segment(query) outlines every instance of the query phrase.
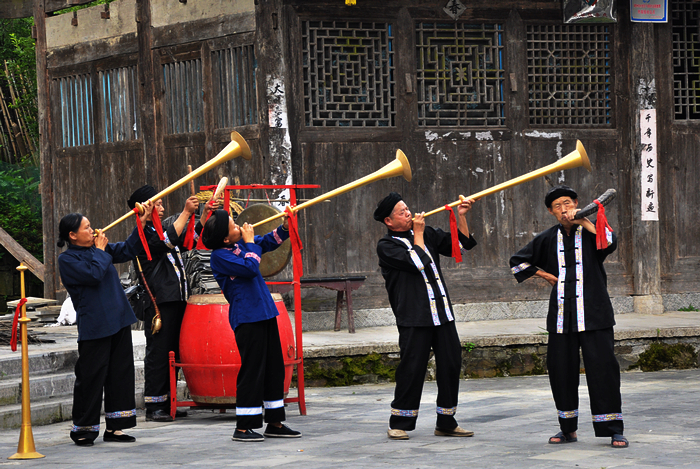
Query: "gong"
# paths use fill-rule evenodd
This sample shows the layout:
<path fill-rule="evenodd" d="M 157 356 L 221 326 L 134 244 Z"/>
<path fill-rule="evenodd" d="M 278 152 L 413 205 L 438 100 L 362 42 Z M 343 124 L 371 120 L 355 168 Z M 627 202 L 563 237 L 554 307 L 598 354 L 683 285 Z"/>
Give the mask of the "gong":
<path fill-rule="evenodd" d="M 262 255 L 260 266 L 260 271 L 263 277 L 269 277 L 275 275 L 284 269 L 291 257 L 291 243 L 288 238 L 275 250 Z M 246 223 L 253 224 L 259 221 L 264 220 L 281 212 L 271 205 L 259 204 L 254 204 L 243 210 L 236 219 L 236 223 L 239 225 Z M 282 223 L 277 219 L 257 226 L 254 230 L 255 235 L 264 235 L 277 228 Z"/>

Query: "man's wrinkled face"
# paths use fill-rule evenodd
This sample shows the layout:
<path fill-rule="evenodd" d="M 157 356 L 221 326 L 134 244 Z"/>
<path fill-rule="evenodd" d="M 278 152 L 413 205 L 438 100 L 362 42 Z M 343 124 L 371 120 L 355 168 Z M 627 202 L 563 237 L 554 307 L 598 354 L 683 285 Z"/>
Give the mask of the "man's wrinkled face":
<path fill-rule="evenodd" d="M 564 226 L 571 225 L 571 219 L 565 215 L 568 211 L 576 209 L 578 206 L 578 199 L 574 200 L 567 196 L 563 196 L 553 201 L 550 208 L 548 208 L 549 213 L 556 217 L 558 222 Z"/>
<path fill-rule="evenodd" d="M 390 230 L 394 231 L 407 231 L 413 228 L 412 214 L 408 207 L 404 201 L 399 201 L 395 206 L 390 216 L 385 218 L 385 223 Z"/>

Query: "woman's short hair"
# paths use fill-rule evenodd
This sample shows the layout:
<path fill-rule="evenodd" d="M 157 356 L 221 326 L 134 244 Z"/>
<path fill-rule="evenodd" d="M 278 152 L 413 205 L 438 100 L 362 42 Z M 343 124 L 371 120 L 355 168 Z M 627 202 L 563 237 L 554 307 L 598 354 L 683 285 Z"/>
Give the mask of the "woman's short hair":
<path fill-rule="evenodd" d="M 59 232 L 57 246 L 61 248 L 66 244 L 70 244 L 71 242 L 69 233 L 73 232 L 77 232 L 81 226 L 83 215 L 79 213 L 70 213 L 62 218 L 59 223 Z"/>

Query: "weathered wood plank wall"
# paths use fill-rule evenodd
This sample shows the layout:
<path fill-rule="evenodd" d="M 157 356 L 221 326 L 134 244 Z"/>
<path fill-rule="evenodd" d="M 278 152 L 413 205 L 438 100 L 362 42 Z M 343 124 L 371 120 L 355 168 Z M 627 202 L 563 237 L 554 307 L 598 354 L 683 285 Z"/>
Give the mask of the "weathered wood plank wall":
<path fill-rule="evenodd" d="M 507 265 L 509 256 L 553 222 L 541 200 L 552 184 L 565 183 L 578 189 L 583 205 L 612 186 L 619 194 L 607 214 L 620 240 L 619 248 L 606 264 L 613 296 L 698 292 L 699 229 L 693 217 L 700 198 L 693 189 L 699 175 L 699 123 L 673 121 L 671 25 L 643 28 L 629 24 L 629 5 L 620 4 L 620 23 L 609 26 L 608 62 L 609 120 L 604 126 L 531 124 L 528 58 L 528 42 L 533 26 L 562 25 L 560 1 L 471 1 L 457 23 L 492 23 L 501 24 L 503 126 L 432 126 L 420 124 L 418 23 L 457 24 L 443 12 L 445 1 L 393 0 L 347 8 L 338 0 L 258 2 L 248 14 L 222 15 L 212 10 L 211 17 L 184 23 L 154 25 L 152 14 L 164 18 L 149 0 L 137 2 L 138 33 L 50 50 L 47 55 L 48 84 L 60 77 L 138 65 L 140 138 L 127 142 L 104 142 L 99 85 L 94 84 L 95 144 L 66 149 L 59 145 L 61 101 L 51 84 L 50 106 L 52 119 L 45 126 L 52 132 L 44 167 L 54 186 L 44 192 L 53 205 L 46 223 L 49 241 L 60 217 L 71 210 L 87 213 L 94 226 L 103 226 L 125 212 L 125 200 L 133 189 L 147 182 L 163 187 L 184 175 L 188 164 L 197 167 L 214 156 L 229 140 L 230 130 L 240 131 L 252 148 L 253 161 L 232 160 L 195 184 L 212 184 L 225 175 L 234 183 L 278 183 L 321 184 L 321 189 L 300 191 L 298 198 L 311 198 L 368 175 L 393 160 L 397 149 L 404 150 L 414 170 L 411 184 L 397 178 L 377 182 L 301 212 L 304 270 L 308 276 L 367 275 L 369 280 L 354 296 L 354 308 L 385 307 L 387 303 L 374 249 L 384 227 L 371 218 L 376 202 L 392 189 L 402 193 L 413 211 L 432 209 L 552 163 L 575 149 L 577 139 L 582 141 L 591 159 L 593 174 L 579 167 L 526 183 L 479 200 L 468 219 L 479 245 L 465 256 L 461 266 L 446 258 L 443 263 L 452 299 L 455 303 L 544 299 L 550 288 L 535 280 L 516 287 Z M 374 58 L 394 71 L 376 75 L 388 92 L 375 98 L 386 105 L 388 116 L 383 124 L 333 125 L 332 118 L 319 118 L 328 125 L 311 124 L 307 100 L 311 72 L 320 74 L 317 87 L 333 81 L 334 67 L 345 67 L 338 86 L 374 63 L 335 63 L 327 50 L 321 69 L 311 70 L 305 37 L 335 28 L 352 29 L 357 22 L 373 23 L 366 28 L 378 37 L 388 33 L 390 46 Z M 658 94 L 661 222 L 639 224 L 639 180 L 635 128 L 640 103 L 635 80 L 642 76 L 655 77 Z M 236 99 L 256 101 L 256 118 L 233 127 L 221 124 L 223 106 L 228 116 L 237 115 L 231 103 L 219 100 L 216 89 L 233 78 L 212 73 L 221 57 L 217 51 L 246 45 L 255 47 L 255 89 L 242 87 Z M 163 75 L 167 66 L 196 63 L 201 67 L 201 95 L 201 110 L 169 100 Z M 185 112 L 179 119 L 190 122 L 189 132 L 172 132 L 174 109 Z M 167 197 L 167 212 L 178 211 L 187 195 L 185 191 Z M 272 110 L 286 112 L 287 127 L 269 126 Z M 126 224 L 113 230 L 110 239 L 123 239 L 130 228 Z M 448 228 L 444 212 L 429 219 L 431 225 Z M 642 30 L 646 49 L 638 49 L 630 38 Z M 285 95 L 273 97 L 274 84 L 283 84 Z M 47 248 L 47 276 L 56 253 Z M 655 278 L 645 278 L 655 265 L 660 269 Z M 588 68 L 580 73 L 584 80 L 596 71 Z M 60 287 L 47 281 L 47 295 Z M 658 229 L 658 241 L 644 230 Z M 391 24 L 389 33 L 376 24 Z M 638 61 L 646 58 L 653 63 L 642 66 Z"/>

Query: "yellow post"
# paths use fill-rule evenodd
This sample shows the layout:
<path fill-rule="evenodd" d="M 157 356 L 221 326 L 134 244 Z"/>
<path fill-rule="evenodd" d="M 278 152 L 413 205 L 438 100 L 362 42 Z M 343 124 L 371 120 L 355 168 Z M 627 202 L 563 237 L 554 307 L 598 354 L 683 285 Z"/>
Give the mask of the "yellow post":
<path fill-rule="evenodd" d="M 22 305 L 21 310 L 21 314 L 19 319 L 21 335 L 22 371 L 22 418 L 21 429 L 17 452 L 7 459 L 36 459 L 46 457 L 36 451 L 31 424 L 30 392 L 29 375 L 28 340 L 27 327 L 27 323 L 31 321 L 26 315 L 26 305 Z M 25 298 L 25 289 L 24 272 L 28 268 L 22 263 L 16 269 L 20 271 L 21 289 L 21 298 Z"/>

